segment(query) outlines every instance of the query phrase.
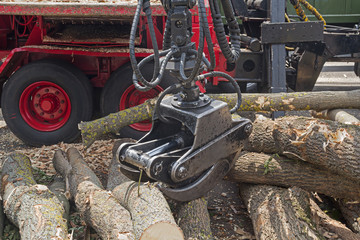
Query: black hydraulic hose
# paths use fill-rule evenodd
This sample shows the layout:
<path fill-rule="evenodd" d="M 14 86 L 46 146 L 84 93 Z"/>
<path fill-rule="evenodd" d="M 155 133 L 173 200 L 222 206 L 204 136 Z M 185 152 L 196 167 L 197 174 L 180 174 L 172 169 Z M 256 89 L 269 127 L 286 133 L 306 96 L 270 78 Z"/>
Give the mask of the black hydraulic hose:
<path fill-rule="evenodd" d="M 241 43 L 240 42 L 241 38 L 240 37 L 240 28 L 235 16 L 232 5 L 230 1 L 231 0 L 221 0 L 224 11 L 224 14 L 226 18 L 228 25 L 230 35 L 230 39 L 232 48 L 232 52 L 234 55 L 235 61 L 236 61 L 240 54 Z"/>
<path fill-rule="evenodd" d="M 185 68 L 186 57 L 186 53 L 182 53 L 180 60 L 180 65 L 179 72 L 182 79 L 187 79 L 184 68 Z M 203 55 L 203 56 L 202 60 L 207 67 L 209 69 L 211 64 L 208 59 Z M 197 53 L 197 51 L 193 49 L 188 50 L 188 52 L 192 55 L 196 55 Z"/>
<path fill-rule="evenodd" d="M 199 18 L 201 17 L 202 19 L 203 26 L 199 26 L 203 28 L 205 36 L 205 38 L 207 43 L 210 60 L 211 66 L 210 64 L 209 70 L 213 70 L 215 68 L 216 62 L 215 56 L 214 47 L 211 37 L 211 35 L 206 13 L 201 16 L 200 15 Z M 203 1 L 199 2 L 199 6 L 200 6 L 204 8 L 206 7 L 201 5 L 205 3 Z"/>
<path fill-rule="evenodd" d="M 155 79 L 157 76 L 159 72 L 160 67 L 160 63 L 159 50 L 156 37 L 154 26 L 152 18 L 152 12 L 150 6 L 150 1 L 148 0 L 149 1 L 145 1 L 143 5 L 143 10 L 145 13 L 147 18 L 149 30 L 151 41 L 154 51 L 154 71 L 152 79 Z"/>
<path fill-rule="evenodd" d="M 224 12 L 229 25 L 231 48 L 230 48 L 228 40 L 227 40 L 223 22 L 222 23 L 222 18 L 219 6 L 217 0 L 209 0 L 212 17 L 213 18 L 214 28 L 219 45 L 225 57 L 229 63 L 235 63 L 240 55 L 240 29 L 232 11 L 231 3 L 227 0 L 222 0 L 224 7 Z M 228 8 L 225 12 L 225 8 Z"/>
<path fill-rule="evenodd" d="M 153 54 L 151 55 L 150 55 L 140 61 L 138 64 L 139 69 L 140 69 L 147 63 L 152 62 L 150 61 L 154 60 L 155 55 Z M 171 50 L 172 49 L 169 49 L 165 51 L 161 51 L 159 54 L 160 57 L 162 57 L 168 54 Z"/>
<path fill-rule="evenodd" d="M 234 78 L 233 78 L 229 75 L 223 72 L 219 72 L 216 71 L 212 72 L 211 72 L 203 74 L 198 76 L 195 80 L 202 80 L 208 77 L 222 77 L 227 79 L 233 86 L 234 87 L 237 94 L 237 101 L 236 105 L 230 110 L 231 115 L 232 114 L 234 113 L 240 108 L 242 100 L 241 90 L 238 84 L 235 80 Z"/>
<path fill-rule="evenodd" d="M 210 69 L 211 64 L 204 54 L 203 53 L 203 57 L 202 60 L 208 69 L 209 67 Z M 188 52 L 192 55 L 196 55 L 197 53 L 198 52 L 194 49 L 189 49 Z"/>
<path fill-rule="evenodd" d="M 143 78 L 143 77 L 137 65 L 137 61 L 135 55 L 135 42 L 136 32 L 139 20 L 141 8 L 142 10 L 143 0 L 139 0 L 137 6 L 134 16 L 134 17 L 130 33 L 129 48 L 129 56 L 134 75 L 133 80 L 134 83 L 136 88 L 141 91 L 146 91 L 150 88 L 139 85 L 137 79 L 139 79 Z"/>
<path fill-rule="evenodd" d="M 139 0 L 134 16 L 134 18 L 131 29 L 130 33 L 129 50 L 129 55 L 131 64 L 133 71 L 133 81 L 136 88 L 140 91 L 147 91 L 160 83 L 162 77 L 161 70 L 161 65 L 159 68 L 159 54 L 155 36 L 154 32 L 153 23 L 151 28 L 149 25 L 150 34 L 153 34 L 152 39 L 155 38 L 155 45 L 153 42 L 154 51 L 155 61 L 155 72 L 152 80 L 149 82 L 144 78 L 139 69 L 135 54 L 135 42 L 136 32 L 139 21 L 140 16 L 140 12 L 143 6 L 143 0 Z M 145 9 L 147 16 L 151 16 L 150 4 L 148 0 L 147 0 Z M 142 84 L 140 86 L 139 82 Z M 152 19 L 151 22 L 152 24 Z"/>
<path fill-rule="evenodd" d="M 175 92 L 175 90 L 179 89 L 183 86 L 179 83 L 175 84 L 174 84 L 167 88 L 160 94 L 155 106 L 155 111 L 160 121 L 164 122 L 165 123 L 169 123 L 170 121 L 164 117 L 163 116 L 161 111 L 160 104 L 164 97 L 168 94 Z"/>
<path fill-rule="evenodd" d="M 171 58 L 175 52 L 176 51 L 171 50 L 169 51 L 165 51 L 160 55 L 164 55 L 166 53 L 165 59 L 163 60 L 161 64 L 159 73 L 158 73 L 157 77 L 154 81 L 148 82 L 146 81 L 141 83 L 145 85 L 145 86 L 140 85 L 138 80 L 135 75 L 134 77 L 133 75 L 133 82 L 136 88 L 141 91 L 147 91 L 152 88 L 158 85 L 161 81 L 163 77 L 164 71 L 165 73 L 166 66 L 168 62 Z M 144 63 L 145 65 L 145 60 Z M 139 69 L 139 66 L 138 67 Z"/>
<path fill-rule="evenodd" d="M 197 52 L 197 56 L 195 62 L 195 64 L 193 70 L 188 78 L 183 78 L 182 76 L 182 81 L 185 83 L 191 82 L 199 73 L 202 61 L 204 48 L 204 40 L 205 40 L 203 27 L 203 19 L 204 21 L 203 15 L 206 15 L 206 11 L 204 3 L 204 0 L 199 0 L 198 12 L 199 16 L 200 29 L 199 38 L 199 43 Z"/>
<path fill-rule="evenodd" d="M 146 86 L 144 86 L 140 85 L 137 79 L 135 74 L 133 74 L 133 82 L 136 88 L 141 91 L 147 91 L 151 89 L 150 87 Z M 154 60 L 154 54 L 152 54 L 145 58 L 140 61 L 137 66 L 141 70 L 144 65 Z M 168 50 L 160 52 L 159 55 L 161 57 L 162 57 L 168 54 L 171 50 L 169 48 Z M 161 69 L 158 74 L 163 74 L 163 72 Z"/>
<path fill-rule="evenodd" d="M 166 22 L 165 27 L 163 38 L 163 50 L 166 50 L 170 48 L 171 46 L 171 15 L 169 11 L 167 13 L 167 18 Z"/>

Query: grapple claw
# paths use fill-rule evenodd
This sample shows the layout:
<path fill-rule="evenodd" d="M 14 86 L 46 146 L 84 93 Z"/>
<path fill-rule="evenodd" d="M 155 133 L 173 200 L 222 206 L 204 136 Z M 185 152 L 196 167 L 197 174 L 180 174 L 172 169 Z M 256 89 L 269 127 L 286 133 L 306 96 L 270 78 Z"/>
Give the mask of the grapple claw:
<path fill-rule="evenodd" d="M 197 179 L 189 184 L 185 186 L 178 188 L 165 187 L 159 186 L 160 190 L 168 197 L 175 200 L 180 201 L 190 201 L 194 199 L 199 198 L 203 196 L 214 187 L 216 183 L 224 177 L 230 169 L 231 165 L 227 159 L 223 159 L 214 165 Z"/>

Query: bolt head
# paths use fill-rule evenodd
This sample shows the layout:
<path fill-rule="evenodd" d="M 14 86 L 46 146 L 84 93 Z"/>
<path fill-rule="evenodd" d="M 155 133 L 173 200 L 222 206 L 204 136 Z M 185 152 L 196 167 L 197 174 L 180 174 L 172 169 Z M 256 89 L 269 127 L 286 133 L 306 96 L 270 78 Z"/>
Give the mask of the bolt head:
<path fill-rule="evenodd" d="M 186 177 L 187 175 L 188 169 L 183 166 L 179 168 L 177 174 L 178 178 L 182 179 Z"/>
<path fill-rule="evenodd" d="M 158 163 L 156 163 L 154 167 L 154 174 L 157 175 L 162 172 L 163 168 L 162 162 Z"/>
<path fill-rule="evenodd" d="M 254 126 L 250 123 L 248 124 L 244 127 L 244 132 L 248 135 L 250 135 L 252 131 L 253 127 Z"/>

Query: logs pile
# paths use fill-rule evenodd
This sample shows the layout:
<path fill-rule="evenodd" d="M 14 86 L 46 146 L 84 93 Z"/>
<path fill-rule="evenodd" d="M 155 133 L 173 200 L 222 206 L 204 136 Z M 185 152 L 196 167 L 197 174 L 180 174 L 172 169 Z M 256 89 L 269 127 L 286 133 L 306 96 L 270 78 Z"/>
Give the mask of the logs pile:
<path fill-rule="evenodd" d="M 32 172 L 31 164 L 29 158 L 20 153 L 13 153 L 8 156 L 3 166 L 2 184 L 3 188 L 1 194 L 4 201 L 4 210 L 8 219 L 18 228 L 22 239 L 73 239 L 68 233 L 67 222 L 69 215 L 69 202 L 74 204 L 87 226 L 95 230 L 101 239 L 140 240 L 164 240 L 203 239 L 211 237 L 210 223 L 205 201 L 200 199 L 182 205 L 176 214 L 179 222 L 181 218 L 186 221 L 180 224 L 181 228 L 177 224 L 167 201 L 158 188 L 152 183 L 139 183 L 130 181 L 120 172 L 119 163 L 114 157 L 110 165 L 107 189 L 104 188 L 100 180 L 85 162 L 81 154 L 76 148 L 71 147 L 65 152 L 59 149 L 55 151 L 54 157 L 52 161 L 54 167 L 61 178 L 56 177 L 50 186 L 36 184 Z M 202 219 L 204 214 L 205 220 L 199 228 L 194 227 L 197 223 L 191 221 Z M 194 209 L 202 211 L 189 214 L 185 214 Z M 121 142 L 115 142 L 115 150 Z"/>
<path fill-rule="evenodd" d="M 358 221 L 359 215 L 356 213 L 350 214 L 349 205 L 342 204 L 343 216 L 348 223 L 348 227 L 339 221 L 332 219 L 321 210 L 315 202 L 311 191 L 338 199 L 342 203 L 350 201 L 357 203 L 360 199 L 360 173 L 360 126 L 319 119 L 303 117 L 283 117 L 274 121 L 259 115 L 253 124 L 254 129 L 245 146 L 244 150 L 236 160 L 236 164 L 227 176 L 232 180 L 242 183 L 240 189 L 241 196 L 247 207 L 252 220 L 256 239 L 360 239 L 358 232 Z M 352 207 L 359 207 L 359 204 L 353 204 Z"/>
<path fill-rule="evenodd" d="M 228 175 L 228 179 L 239 183 L 241 196 L 251 218 L 256 239 L 360 239 L 360 203 L 360 127 L 359 120 L 341 110 L 324 111 L 332 106 L 344 108 L 360 108 L 359 103 L 360 91 L 330 93 L 302 93 L 266 95 L 244 95 L 242 110 L 304 110 L 314 109 L 312 118 L 295 116 L 285 117 L 274 120 L 258 115 L 253 124 L 253 132 L 247 141 L 242 152 L 237 155 L 235 165 Z M 23 155 L 16 153 L 10 154 L 3 165 L 1 195 L 4 201 L 4 209 L 7 216 L 20 230 L 21 235 L 26 239 L 39 235 L 38 239 L 68 239 L 66 224 L 68 201 L 73 202 L 86 224 L 95 230 L 102 239 L 212 239 L 206 199 L 198 199 L 185 203 L 170 203 L 173 207 L 171 212 L 167 201 L 159 190 L 153 184 L 130 182 L 120 173 L 118 161 L 114 158 L 110 165 L 106 190 L 98 178 L 87 165 L 79 152 L 72 147 L 65 152 L 57 150 L 52 161 L 56 171 L 64 180 L 54 188 L 36 184 L 32 176 L 29 160 Z M 85 146 L 95 140 L 89 134 L 98 135 L 108 132 L 117 132 L 121 127 L 145 119 L 131 115 L 117 126 L 104 124 L 104 119 L 89 123 L 83 123 L 79 126 L 85 133 Z M 326 198 L 342 212 L 342 218 L 334 219 L 330 217 L 319 207 L 319 202 Z M 151 117 L 153 104 L 147 103 L 129 111 L 140 116 Z M 232 103 L 234 99 L 230 94 L 215 97 Z M 95 132 L 93 127 L 100 123 L 102 132 Z M 114 149 L 118 147 L 121 142 L 115 142 Z"/>

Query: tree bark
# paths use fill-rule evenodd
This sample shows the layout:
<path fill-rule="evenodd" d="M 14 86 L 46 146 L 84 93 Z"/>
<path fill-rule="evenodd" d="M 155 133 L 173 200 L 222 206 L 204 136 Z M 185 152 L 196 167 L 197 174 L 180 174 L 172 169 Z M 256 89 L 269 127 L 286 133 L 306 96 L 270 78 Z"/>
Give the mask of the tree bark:
<path fill-rule="evenodd" d="M 248 209 L 252 221 L 256 239 L 259 240 L 281 240 L 296 239 L 301 240 L 318 239 L 322 239 L 321 234 L 314 228 L 314 224 L 311 219 L 309 198 L 310 194 L 296 187 L 287 189 L 272 186 L 243 184 L 240 187 L 240 193 L 243 200 Z"/>
<path fill-rule="evenodd" d="M 360 235 L 353 232 L 343 224 L 329 217 L 326 213 L 322 211 L 316 203 L 311 199 L 310 198 L 311 214 L 311 218 L 313 219 L 314 225 L 322 235 L 333 238 L 337 239 L 348 240 L 356 240 L 360 239 Z"/>
<path fill-rule="evenodd" d="M 239 182 L 272 185 L 284 187 L 289 187 L 296 186 L 306 190 L 325 194 L 325 195 L 337 198 L 344 198 L 356 200 L 360 200 L 360 191 L 359 184 L 342 176 L 317 167 L 301 160 L 293 160 L 285 157 L 268 154 L 251 152 L 243 152 L 236 160 L 235 165 L 227 176 L 232 180 Z"/>
<path fill-rule="evenodd" d="M 136 140 L 128 138 L 124 138 L 116 141 L 115 142 L 113 146 L 112 153 L 113 157 L 110 163 L 109 168 L 108 178 L 107 185 L 107 190 L 112 191 L 114 188 L 123 183 L 129 181 L 129 179 L 121 172 L 120 167 L 120 163 L 118 159 L 116 159 L 116 152 L 120 145 L 127 142 L 136 142 Z"/>
<path fill-rule="evenodd" d="M 64 210 L 62 205 L 54 193 L 53 193 L 44 185 L 37 185 L 33 177 L 30 160 L 24 155 L 20 153 L 13 153 L 8 156 L 3 165 L 2 174 L 2 189 L 1 193 L 4 203 L 4 210 L 9 220 L 19 228 L 20 234 L 22 239 L 68 239 L 68 231 L 66 221 L 63 217 Z"/>
<path fill-rule="evenodd" d="M 60 174 L 64 178 L 65 182 L 65 190 L 64 194 L 68 200 L 71 196 L 70 192 L 69 179 L 71 172 L 71 168 L 70 164 L 67 159 L 66 155 L 62 150 L 58 149 L 57 149 L 52 160 L 53 165 L 56 172 Z"/>
<path fill-rule="evenodd" d="M 101 118 L 88 122 L 83 122 L 79 123 L 78 127 L 81 132 L 83 144 L 88 147 L 96 140 L 102 136 L 108 133 L 112 133 L 117 134 L 121 128 L 136 123 L 152 118 L 153 110 L 157 99 L 151 99 L 137 106 L 123 110 L 119 112 L 110 114 L 108 116 Z"/>
<path fill-rule="evenodd" d="M 288 189 L 265 185 L 260 185 L 242 184 L 240 188 L 240 193 L 247 207 L 251 217 L 254 229 L 255 235 L 257 239 L 275 240 L 288 239 L 335 239 L 352 240 L 359 239 L 360 236 L 354 233 L 343 224 L 331 218 L 321 210 L 311 198 L 309 193 L 297 187 L 288 188 Z"/>
<path fill-rule="evenodd" d="M 144 183 L 139 184 L 132 181 L 128 181 L 121 184 L 114 189 L 113 189 L 112 193 L 120 203 L 123 206 L 131 213 L 136 239 L 147 240 L 153 239 L 162 240 L 168 240 L 170 235 L 172 239 L 185 239 L 181 229 L 176 224 L 168 204 L 166 200 L 158 188 L 154 184 Z"/>
<path fill-rule="evenodd" d="M 354 232 L 356 233 L 360 233 L 360 205 L 359 201 L 351 201 L 343 199 L 339 199 L 338 202 L 339 208 L 346 222 L 348 227 Z"/>
<path fill-rule="evenodd" d="M 360 153 L 360 126 L 352 125 L 347 125 L 325 120 L 302 117 L 286 117 L 278 119 L 274 121 L 259 116 L 253 124 L 253 131 L 246 143 L 244 149 L 250 151 L 272 153 L 278 153 L 293 159 L 297 159 L 305 161 L 321 167 L 329 171 L 356 181 L 358 184 L 360 181 L 360 163 L 359 159 Z"/>
<path fill-rule="evenodd" d="M 66 196 L 65 192 L 66 190 L 66 185 L 62 177 L 56 177 L 53 181 L 48 187 L 50 191 L 54 193 L 62 205 L 64 209 L 64 212 L 63 217 L 68 221 L 69 221 L 70 211 L 70 204 L 67 197 Z"/>
<path fill-rule="evenodd" d="M 69 182 L 70 192 L 75 201 L 76 206 L 83 217 L 84 221 L 90 226 L 93 227 L 102 239 L 133 239 L 133 232 L 130 213 L 119 204 L 112 194 L 104 190 L 100 181 L 97 177 L 87 165 L 78 151 L 74 148 L 69 148 L 66 156 L 70 163 L 71 169 L 69 176 Z M 58 154 L 53 157 L 54 165 L 60 166 L 62 163 L 67 164 L 64 160 L 65 154 Z M 65 165 L 57 169 L 69 169 Z"/>
<path fill-rule="evenodd" d="M 360 102 L 357 100 L 360 99 L 360 90 L 352 90 L 354 91 L 318 92 L 305 92 L 261 94 L 242 94 L 242 104 L 239 109 L 239 111 L 278 111 L 311 110 L 321 111 L 328 109 L 351 108 L 360 109 Z M 124 110 L 90 122 L 83 122 L 79 124 L 79 129 L 81 130 L 83 142 L 85 146 L 89 146 L 97 139 L 103 135 L 109 133 L 117 133 L 122 127 L 151 118 L 153 113 L 156 99 L 152 99 L 138 106 Z M 227 102 L 231 108 L 235 105 L 237 97 L 236 94 L 209 94 L 210 97 Z"/>
<path fill-rule="evenodd" d="M 204 198 L 200 198 L 187 202 L 175 202 L 175 213 L 176 219 L 180 227 L 183 231 L 186 239 L 191 239 L 204 240 L 213 239 L 212 232 L 210 226 L 210 218 L 207 207 L 207 200 Z"/>
<path fill-rule="evenodd" d="M 331 110 L 326 110 L 319 112 L 315 111 L 311 111 L 311 115 L 314 117 L 324 119 L 331 120 L 346 124 L 353 124 L 360 123 L 360 120 L 358 119 L 354 116 L 341 109 L 335 109 Z"/>
<path fill-rule="evenodd" d="M 107 189 L 112 191 L 112 194 L 117 198 L 121 205 L 125 207 L 130 212 L 133 222 L 135 237 L 142 240 L 149 239 L 165 240 L 172 236 L 172 239 L 185 239 L 181 229 L 177 225 L 166 200 L 162 194 L 154 184 L 146 183 L 139 184 L 133 181 L 130 181 L 120 170 L 119 160 L 115 156 L 116 151 L 121 144 L 125 142 L 134 142 L 134 139 L 122 139 L 114 142 L 113 153 L 113 158 L 109 167 L 109 174 L 108 178 Z"/>

